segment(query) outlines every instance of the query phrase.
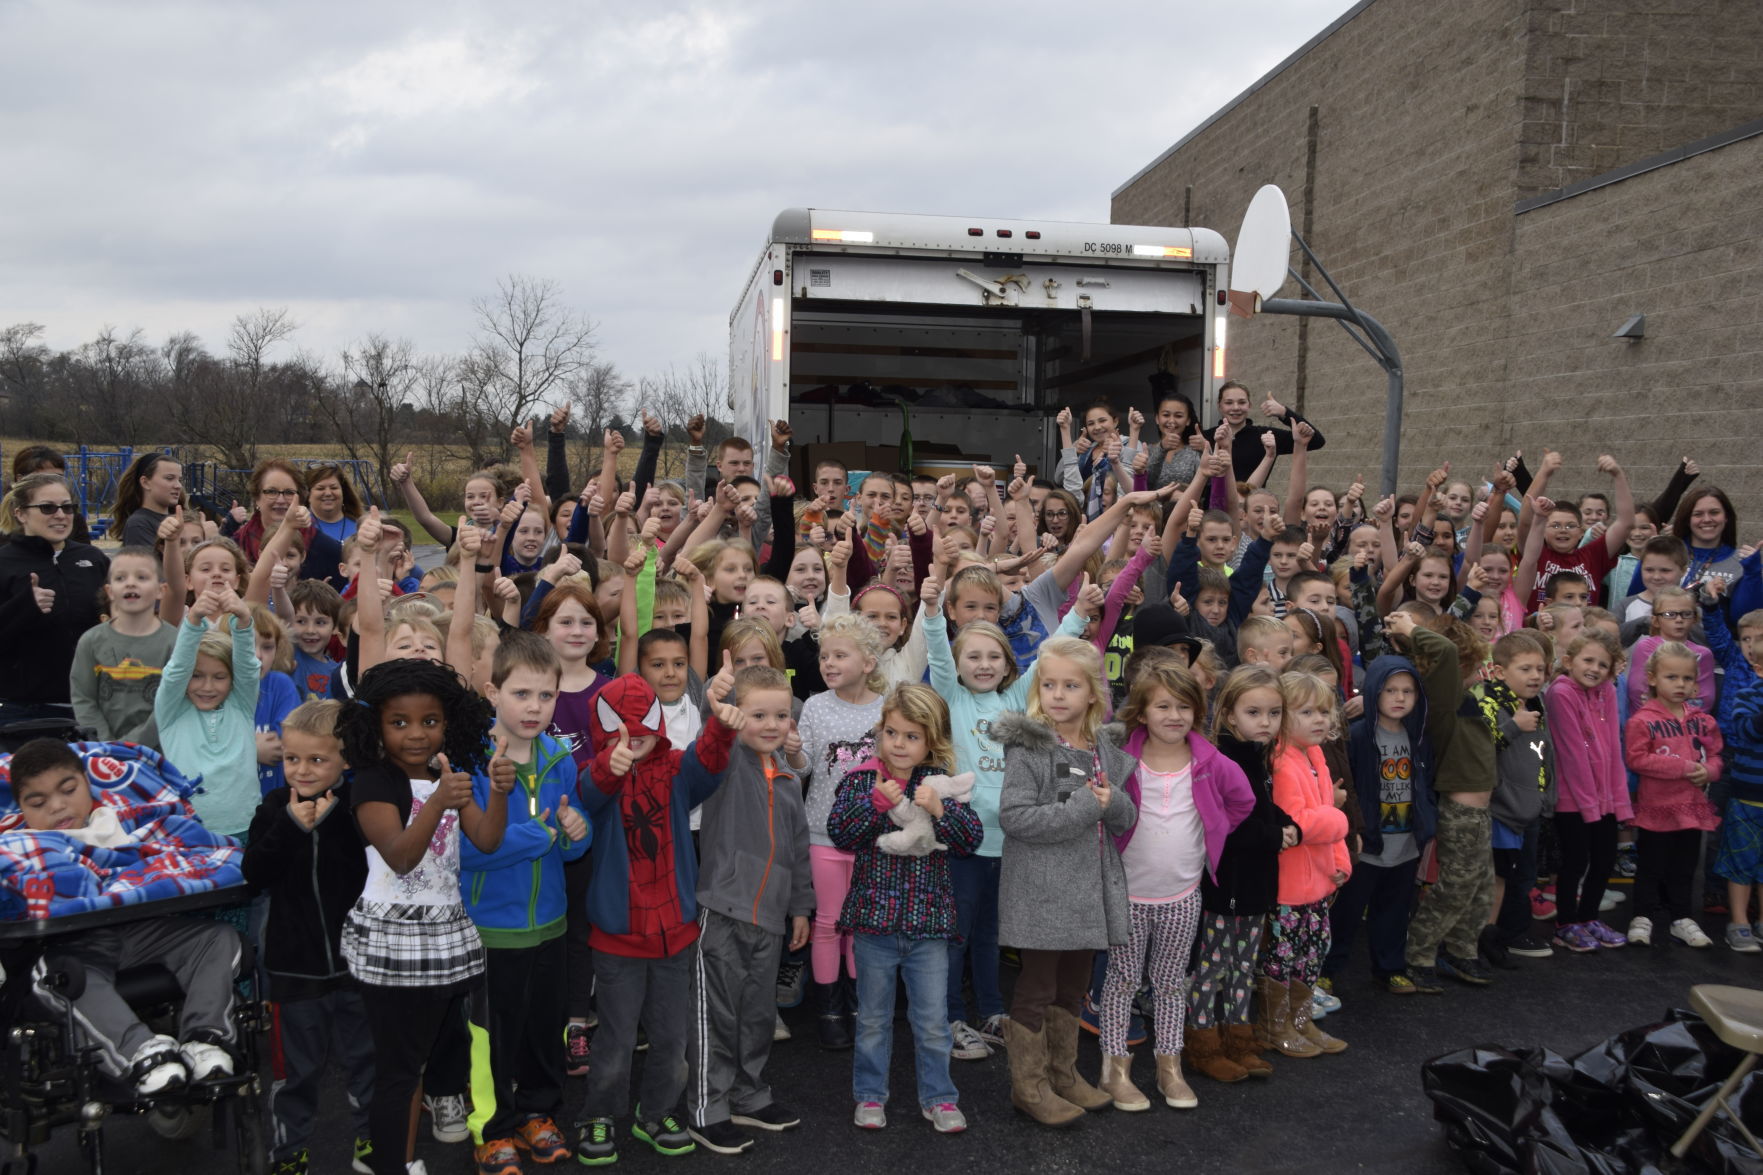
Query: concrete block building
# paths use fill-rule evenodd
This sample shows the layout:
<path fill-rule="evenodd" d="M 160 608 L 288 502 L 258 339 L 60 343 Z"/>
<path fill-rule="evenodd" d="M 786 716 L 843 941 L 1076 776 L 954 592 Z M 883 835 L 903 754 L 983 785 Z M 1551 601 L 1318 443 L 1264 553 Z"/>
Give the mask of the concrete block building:
<path fill-rule="evenodd" d="M 1400 485 L 1411 491 L 1441 459 L 1477 481 L 1518 448 L 1533 462 L 1547 445 L 1567 460 L 1552 489 L 1561 496 L 1608 485 L 1593 467 L 1598 453 L 1611 452 L 1630 470 L 1639 500 L 1651 498 L 1686 454 L 1736 500 L 1742 542 L 1763 542 L 1763 47 L 1763 4 L 1737 0 L 1364 0 L 1119 187 L 1111 202 L 1115 223 L 1205 225 L 1233 236 L 1253 191 L 1271 181 L 1287 192 L 1294 224 L 1356 305 L 1384 322 L 1402 350 L 1407 386 Z M 1232 322 L 1228 374 L 1304 409 L 1329 439 L 1311 465 L 1317 480 L 1342 487 L 1359 471 L 1376 486 L 1385 393 L 1384 373 L 1332 322 L 1265 316 Z M 1645 315 L 1642 339 L 1611 337 L 1634 315 Z"/>

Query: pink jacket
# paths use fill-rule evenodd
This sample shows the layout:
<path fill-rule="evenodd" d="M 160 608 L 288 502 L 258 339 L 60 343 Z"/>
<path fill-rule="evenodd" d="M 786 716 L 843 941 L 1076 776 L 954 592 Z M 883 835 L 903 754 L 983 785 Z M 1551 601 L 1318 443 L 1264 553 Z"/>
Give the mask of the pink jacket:
<path fill-rule="evenodd" d="M 1628 768 L 1640 778 L 1634 806 L 1636 827 L 1651 831 L 1714 830 L 1720 819 L 1703 786 L 1689 782 L 1689 767 L 1698 762 L 1706 768 L 1710 782 L 1721 775 L 1723 740 L 1715 719 L 1695 705 L 1688 705 L 1680 718 L 1655 699 L 1649 699 L 1630 718 L 1625 731 L 1625 756 Z"/>
<path fill-rule="evenodd" d="M 1608 680 L 1590 692 L 1564 675 L 1551 682 L 1544 695 L 1549 730 L 1554 741 L 1558 813 L 1578 812 L 1587 823 L 1594 823 L 1611 814 L 1625 824 L 1633 819 L 1633 807 L 1627 788 L 1616 686 Z"/>
<path fill-rule="evenodd" d="M 1281 744 L 1273 759 L 1273 801 L 1300 828 L 1300 844 L 1280 851 L 1277 901 L 1283 905 L 1304 905 L 1319 902 L 1336 891 L 1333 873 L 1351 874 L 1352 864 L 1346 841 L 1349 826 L 1346 814 L 1335 806 L 1334 787 L 1321 747 L 1301 749 Z"/>

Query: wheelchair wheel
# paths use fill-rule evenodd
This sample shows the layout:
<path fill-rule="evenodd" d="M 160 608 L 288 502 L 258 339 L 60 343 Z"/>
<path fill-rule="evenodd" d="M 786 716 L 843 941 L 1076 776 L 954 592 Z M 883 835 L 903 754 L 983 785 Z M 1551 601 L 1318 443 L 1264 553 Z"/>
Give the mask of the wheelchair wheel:
<path fill-rule="evenodd" d="M 268 1141 L 262 1119 L 262 1107 L 256 1081 L 252 1080 L 233 1097 L 215 1103 L 216 1127 L 228 1126 L 233 1137 L 239 1175 L 268 1175 Z"/>
<path fill-rule="evenodd" d="M 198 1107 L 187 1105 L 176 1105 L 162 1104 L 154 1107 L 146 1116 L 148 1125 L 160 1137 L 169 1140 L 185 1140 L 193 1137 L 202 1129 L 203 1119 Z"/>

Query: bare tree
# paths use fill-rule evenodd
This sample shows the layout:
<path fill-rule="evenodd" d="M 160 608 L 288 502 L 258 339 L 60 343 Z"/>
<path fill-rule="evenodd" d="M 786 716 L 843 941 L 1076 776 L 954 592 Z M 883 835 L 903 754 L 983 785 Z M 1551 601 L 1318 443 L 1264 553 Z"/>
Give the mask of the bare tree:
<path fill-rule="evenodd" d="M 468 359 L 471 376 L 460 384 L 468 411 L 484 418 L 485 429 L 501 436 L 547 407 L 549 397 L 567 390 L 567 382 L 593 361 L 595 324 L 564 304 L 560 285 L 551 280 L 514 274 L 499 283 L 496 295 L 476 300 L 478 327 Z"/>
<path fill-rule="evenodd" d="M 33 423 L 34 407 L 42 401 L 45 365 L 50 356 L 49 349 L 38 340 L 45 330 L 42 324 L 27 322 L 0 328 L 0 400 L 4 401 L 4 423 L 7 432 L 29 432 Z"/>
<path fill-rule="evenodd" d="M 569 401 L 573 406 L 573 419 L 591 443 L 597 442 L 610 421 L 623 410 L 632 388 L 630 383 L 618 370 L 615 364 L 607 360 L 595 360 L 586 364 L 565 382 Z"/>
<path fill-rule="evenodd" d="M 407 339 L 392 340 L 374 331 L 341 353 L 341 377 L 328 381 L 315 406 L 334 437 L 352 459 L 372 461 L 378 471 L 381 495 L 389 491 L 383 480 L 390 465 L 404 457 L 398 449 L 411 430 L 417 405 L 422 397 L 422 374 L 413 343 Z"/>
<path fill-rule="evenodd" d="M 121 337 L 114 327 L 106 325 L 95 339 L 57 357 L 55 364 L 62 384 L 58 398 L 61 418 L 71 425 L 75 442 L 137 441 L 148 427 L 151 392 L 158 379 L 158 357 L 138 328 Z"/>
<path fill-rule="evenodd" d="M 728 424 L 728 391 L 720 360 L 707 352 L 699 352 L 683 370 L 670 365 L 658 375 L 644 378 L 638 383 L 637 408 L 659 419 L 667 435 L 682 435 L 687 421 L 702 414 L 706 422 L 705 444 L 713 447 L 731 433 Z M 664 474 L 673 475 L 684 470 L 677 447 L 670 447 L 663 452 Z M 768 442 L 759 438 L 753 442 L 757 448 Z"/>
<path fill-rule="evenodd" d="M 230 361 L 222 372 L 211 362 L 194 361 L 189 370 L 192 381 L 171 380 L 164 400 L 174 431 L 181 437 L 216 450 L 225 462 L 238 469 L 254 466 L 266 421 L 277 415 L 266 412 L 265 382 L 270 370 L 266 355 L 273 346 L 290 338 L 297 326 L 285 308 L 261 308 L 235 317 L 228 341 Z M 169 340 L 165 351 L 179 353 L 193 345 L 199 352 L 194 336 L 182 335 Z"/>

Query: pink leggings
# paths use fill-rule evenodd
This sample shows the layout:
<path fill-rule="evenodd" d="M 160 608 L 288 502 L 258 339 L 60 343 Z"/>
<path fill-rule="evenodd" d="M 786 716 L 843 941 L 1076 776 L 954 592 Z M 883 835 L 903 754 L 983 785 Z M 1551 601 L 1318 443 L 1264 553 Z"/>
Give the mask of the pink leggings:
<path fill-rule="evenodd" d="M 850 887 L 855 854 L 830 846 L 810 845 L 811 874 L 816 900 L 816 909 L 811 934 L 811 963 L 814 982 L 824 984 L 836 982 L 840 977 L 839 959 L 843 956 L 847 975 L 855 976 L 852 934 L 839 930 L 837 923 Z"/>

